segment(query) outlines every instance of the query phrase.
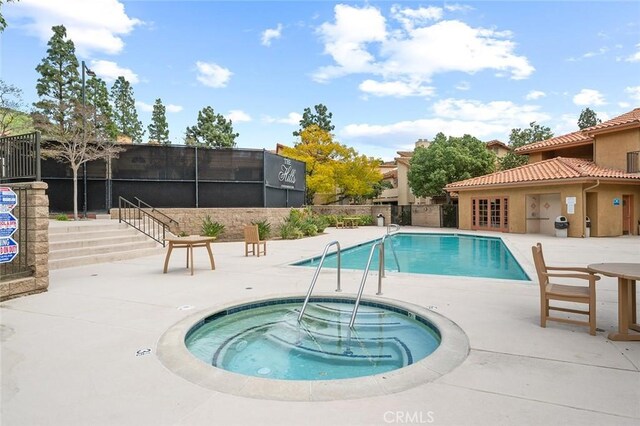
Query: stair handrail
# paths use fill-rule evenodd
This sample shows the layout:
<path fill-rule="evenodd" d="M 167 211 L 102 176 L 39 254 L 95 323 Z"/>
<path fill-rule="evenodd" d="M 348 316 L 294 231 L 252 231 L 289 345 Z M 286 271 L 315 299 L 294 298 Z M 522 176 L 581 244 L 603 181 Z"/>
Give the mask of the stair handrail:
<path fill-rule="evenodd" d="M 353 328 L 353 327 L 362 295 L 376 247 L 380 246 L 384 244 L 384 237 L 381 239 L 374 243 L 371 249 L 370 253 L 362 278 L 349 324 L 349 328 Z M 380 289 L 381 291 L 383 273 L 384 269 L 384 259 L 383 257 L 384 253 L 383 249 L 379 249 L 379 259 L 378 288 L 379 290 L 378 294 L 381 294 Z"/>
<path fill-rule="evenodd" d="M 382 244 L 381 249 L 382 253 L 381 256 L 384 262 L 384 256 L 385 248 L 384 243 L 389 236 L 396 233 L 400 230 L 400 225 L 391 223 L 387 227 L 387 232 L 382 238 Z M 399 260 L 397 254 L 393 245 L 391 244 L 392 253 L 394 257 L 397 267 L 399 273 L 400 269 Z M 385 272 L 386 269 L 383 264 L 382 271 L 382 278 L 386 277 Z M 379 287 L 378 294 L 382 294 L 381 291 L 381 287 Z M 393 230 L 389 229 L 394 226 Z"/>
<path fill-rule="evenodd" d="M 336 292 L 341 292 L 340 281 L 341 262 L 340 255 L 341 250 L 339 241 L 332 241 L 325 246 L 324 250 L 317 268 L 315 272 L 310 285 L 302 307 L 298 316 L 297 321 L 300 322 L 303 316 L 311 295 L 318 278 L 328 251 L 331 246 L 336 245 L 337 247 L 337 285 Z"/>
<path fill-rule="evenodd" d="M 145 206 L 146 207 L 151 209 L 151 212 L 155 212 L 161 215 L 171 222 L 176 224 L 178 226 L 178 222 L 174 219 L 170 217 L 166 214 L 158 210 L 154 207 L 145 202 L 137 197 L 134 197 L 135 201 L 136 199 L 138 203 L 138 208 L 142 208 L 140 206 L 141 204 Z"/>
<path fill-rule="evenodd" d="M 401 227 L 399 224 L 391 223 L 387 225 L 387 234 L 395 233 L 399 231 Z M 393 229 L 393 230 L 391 229 L 392 227 Z"/>
<path fill-rule="evenodd" d="M 170 229 L 169 225 L 144 210 L 130 201 L 121 196 L 119 197 L 118 214 L 119 223 L 125 223 L 161 244 L 165 247 L 165 241 L 167 230 Z M 133 210 L 134 214 L 130 214 Z"/>

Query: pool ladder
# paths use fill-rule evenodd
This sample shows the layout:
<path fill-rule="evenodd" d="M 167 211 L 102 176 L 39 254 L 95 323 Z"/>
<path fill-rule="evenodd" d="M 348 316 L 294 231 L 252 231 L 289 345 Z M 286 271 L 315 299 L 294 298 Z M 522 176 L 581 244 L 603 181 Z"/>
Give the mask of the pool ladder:
<path fill-rule="evenodd" d="M 332 241 L 325 246 L 322 256 L 313 277 L 302 307 L 298 316 L 297 321 L 300 322 L 303 316 L 308 303 L 312 292 L 314 288 L 325 260 L 328 251 L 331 246 L 336 245 L 337 247 L 337 285 L 336 292 L 341 292 L 340 282 L 341 264 L 341 250 L 340 245 L 338 241 Z"/>
<path fill-rule="evenodd" d="M 384 244 L 386 240 L 390 235 L 399 231 L 400 226 L 396 224 L 389 224 L 387 227 L 387 232 L 380 240 L 373 244 L 361 282 L 356 300 L 349 325 L 350 328 L 353 328 L 359 305 L 373 257 L 376 247 L 380 246 L 379 253 L 379 261 L 378 290 L 377 295 L 382 295 L 382 278 L 385 277 L 384 273 L 385 269 L 384 264 Z M 336 292 L 341 292 L 340 281 L 341 261 L 340 257 L 341 253 L 340 245 L 338 241 L 332 241 L 326 245 L 313 277 L 302 307 L 296 321 L 300 322 L 303 316 L 323 265 L 329 249 L 332 245 L 337 245 L 337 285 Z M 398 258 L 393 245 L 391 247 L 399 272 L 400 268 Z"/>

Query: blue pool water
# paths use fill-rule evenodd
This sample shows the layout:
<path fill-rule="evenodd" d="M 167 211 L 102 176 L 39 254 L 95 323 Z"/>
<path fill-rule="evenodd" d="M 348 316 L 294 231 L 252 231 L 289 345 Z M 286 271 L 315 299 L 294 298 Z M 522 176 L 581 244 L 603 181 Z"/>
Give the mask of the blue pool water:
<path fill-rule="evenodd" d="M 441 339 L 436 327 L 426 320 L 411 313 L 395 307 L 364 301 L 360 304 L 354 328 L 350 329 L 348 325 L 354 304 L 343 299 L 314 298 L 307 307 L 302 321 L 298 324 L 297 317 L 303 300 L 272 301 L 239 307 L 216 314 L 202 321 L 190 330 L 185 340 L 188 350 L 199 359 L 216 367 L 241 374 L 272 379 L 293 380 L 325 380 L 360 377 L 382 373 L 409 365 L 426 357 L 439 346 Z"/>
<path fill-rule="evenodd" d="M 390 235 L 385 242 L 385 267 L 387 271 L 397 271 L 411 273 L 479 277 L 519 280 L 531 280 L 500 238 L 451 234 L 399 233 Z M 348 269 L 364 270 L 373 244 L 379 239 L 341 250 L 341 268 Z M 324 266 L 335 268 L 337 264 L 337 255 L 331 254 L 326 257 Z M 295 265 L 316 267 L 320 260 L 320 256 L 312 259 L 296 263 Z M 376 250 L 370 270 L 378 271 L 378 256 Z"/>

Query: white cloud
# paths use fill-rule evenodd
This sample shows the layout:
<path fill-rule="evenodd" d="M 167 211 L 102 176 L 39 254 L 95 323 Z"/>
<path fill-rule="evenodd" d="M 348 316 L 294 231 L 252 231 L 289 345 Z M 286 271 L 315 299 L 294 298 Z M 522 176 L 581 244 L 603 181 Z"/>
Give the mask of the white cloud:
<path fill-rule="evenodd" d="M 184 109 L 183 106 L 172 104 L 168 104 L 164 107 L 166 107 L 166 111 L 172 113 L 176 113 L 180 112 Z"/>
<path fill-rule="evenodd" d="M 618 106 L 621 108 L 627 108 L 631 106 L 632 105 L 628 102 L 618 102 Z"/>
<path fill-rule="evenodd" d="M 113 83 L 118 77 L 122 76 L 131 84 L 136 84 L 140 81 L 138 75 L 130 69 L 121 67 L 116 62 L 103 60 L 94 60 L 96 61 L 91 61 L 90 68 L 94 72 L 107 83 Z"/>
<path fill-rule="evenodd" d="M 475 9 L 471 6 L 467 5 L 453 4 L 445 4 L 444 7 L 446 11 L 453 12 L 459 11 L 464 12 L 470 11 Z"/>
<path fill-rule="evenodd" d="M 578 94 L 574 95 L 573 100 L 574 104 L 581 106 L 593 106 L 602 105 L 606 104 L 604 97 L 599 91 L 591 89 L 582 89 Z"/>
<path fill-rule="evenodd" d="M 269 46 L 271 45 L 271 41 L 275 39 L 279 39 L 281 36 L 282 31 L 283 27 L 282 24 L 278 23 L 276 28 L 274 29 L 266 29 L 262 34 L 261 40 L 261 44 L 265 46 Z"/>
<path fill-rule="evenodd" d="M 453 72 L 465 72 L 471 74 L 485 70 L 494 70 L 497 74 L 509 75 L 514 79 L 526 79 L 534 70 L 526 57 L 514 53 L 516 45 L 511 39 L 513 35 L 508 31 L 472 27 L 458 20 L 447 20 L 431 23 L 426 21 L 437 19 L 436 8 L 401 9 L 395 5 L 392 9 L 392 16 L 403 21 L 403 28 L 394 28 L 387 21 L 380 10 L 372 6 L 356 7 L 338 4 L 335 8 L 335 19 L 333 23 L 324 22 L 317 31 L 325 45 L 325 53 L 332 57 L 334 64 L 322 67 L 314 73 L 313 78 L 321 82 L 348 74 L 370 74 L 382 76 L 385 81 L 397 81 L 428 82 L 434 74 Z"/>
<path fill-rule="evenodd" d="M 511 129 L 519 127 L 528 127 L 530 122 L 535 121 L 540 122 L 550 119 L 549 115 L 539 111 L 539 106 L 523 105 L 517 105 L 509 101 L 497 101 L 486 103 L 474 100 L 454 99 L 445 99 L 435 103 L 433 107 L 433 117 L 403 121 L 386 125 L 354 124 L 347 125 L 341 132 L 343 136 L 357 138 L 399 137 L 403 139 L 425 137 L 431 138 L 440 131 L 449 136 L 461 136 L 466 133 L 479 138 L 494 137 L 501 134 L 508 135 Z"/>
<path fill-rule="evenodd" d="M 443 9 L 439 7 L 431 6 L 425 8 L 421 7 L 417 9 L 403 8 L 397 5 L 391 6 L 391 16 L 396 20 L 402 24 L 405 29 L 409 30 L 413 29 L 416 25 L 423 25 L 429 22 L 442 19 L 443 13 Z"/>
<path fill-rule="evenodd" d="M 361 8 L 356 8 L 341 4 L 335 6 L 335 24 L 324 22 L 319 28 L 318 32 L 325 44 L 324 52 L 332 56 L 338 65 L 323 67 L 314 74 L 314 79 L 321 82 L 336 77 L 350 73 L 359 72 L 370 72 L 374 70 L 373 64 L 374 58 L 365 48 L 366 43 L 381 42 L 387 38 L 385 19 L 376 8 L 368 6 Z"/>
<path fill-rule="evenodd" d="M 248 114 L 241 110 L 231 110 L 226 116 L 227 119 L 237 123 L 242 122 L 248 122 L 252 121 L 252 119 L 249 114 Z"/>
<path fill-rule="evenodd" d="M 48 41 L 52 35 L 51 27 L 57 25 L 65 25 L 68 37 L 73 40 L 78 54 L 82 56 L 89 56 L 94 52 L 116 54 L 122 51 L 124 44 L 122 37 L 132 32 L 136 26 L 143 24 L 141 20 L 129 17 L 125 11 L 124 4 L 118 0 L 22 0 L 6 8 L 6 16 L 25 19 L 27 23 L 18 25 L 43 41 Z"/>
<path fill-rule="evenodd" d="M 152 112 L 153 110 L 153 104 L 148 104 L 142 101 L 136 101 L 136 105 L 139 109 L 140 110 L 144 112 Z M 170 104 L 166 104 L 165 107 L 166 112 L 172 113 L 176 113 L 182 111 L 183 107 L 178 105 Z"/>
<path fill-rule="evenodd" d="M 261 119 L 266 123 L 273 123 L 293 125 L 298 125 L 302 119 L 302 115 L 295 112 L 290 112 L 287 117 L 283 118 L 276 118 L 268 116 L 265 116 Z"/>
<path fill-rule="evenodd" d="M 136 101 L 135 104 L 137 108 L 141 111 L 146 112 L 152 112 L 153 110 L 153 106 L 152 104 L 148 104 L 144 102 L 140 101 Z"/>
<path fill-rule="evenodd" d="M 625 61 L 630 62 L 640 62 L 640 43 L 636 45 L 636 48 L 639 50 L 633 54 L 630 55 L 624 59 Z"/>
<path fill-rule="evenodd" d="M 471 84 L 467 81 L 461 81 L 454 87 L 458 90 L 463 91 L 467 91 L 471 89 Z"/>
<path fill-rule="evenodd" d="M 365 80 L 359 85 L 359 89 L 363 92 L 376 96 L 392 96 L 400 98 L 411 96 L 419 96 L 428 97 L 433 95 L 436 90 L 432 87 L 424 86 L 419 83 L 408 83 L 400 81 L 384 82 L 380 82 L 372 80 Z"/>
<path fill-rule="evenodd" d="M 630 86 L 625 88 L 625 93 L 627 93 L 631 99 L 635 100 L 636 101 L 640 101 L 640 86 Z"/>
<path fill-rule="evenodd" d="M 221 88 L 226 87 L 233 73 L 228 69 L 222 67 L 214 63 L 208 63 L 197 60 L 196 65 L 198 72 L 197 80 L 206 86 L 217 88 Z"/>
<path fill-rule="evenodd" d="M 533 90 L 529 92 L 525 97 L 526 100 L 536 100 L 546 96 L 546 93 L 542 91 L 537 90 Z"/>

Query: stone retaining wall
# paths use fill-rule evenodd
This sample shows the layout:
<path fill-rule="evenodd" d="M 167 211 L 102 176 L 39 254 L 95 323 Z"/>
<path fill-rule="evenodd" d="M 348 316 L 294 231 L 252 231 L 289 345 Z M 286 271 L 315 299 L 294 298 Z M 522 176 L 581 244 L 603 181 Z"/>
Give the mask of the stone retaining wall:
<path fill-rule="evenodd" d="M 271 237 L 278 237 L 278 231 L 281 224 L 290 213 L 293 208 L 159 208 L 155 210 L 162 212 L 179 223 L 179 228 L 172 227 L 171 232 L 175 234 L 183 232 L 189 235 L 200 235 L 203 221 L 206 216 L 210 217 L 212 221 L 225 225 L 224 233 L 219 237 L 220 241 L 242 240 L 244 236 L 243 232 L 244 226 L 257 221 L 267 220 L 271 225 Z M 390 207 L 379 205 L 348 205 L 346 206 L 311 206 L 312 211 L 319 214 L 346 215 L 370 215 L 374 217 L 374 224 L 376 216 L 381 213 L 385 218 L 385 224 L 390 223 Z M 112 219 L 118 219 L 118 208 L 113 208 L 110 213 Z"/>
<path fill-rule="evenodd" d="M 413 226 L 437 227 L 441 227 L 441 223 L 440 213 L 441 205 L 432 204 L 430 205 L 413 205 L 411 209 L 411 221 Z"/>
<path fill-rule="evenodd" d="M 49 201 L 46 192 L 48 185 L 43 182 L 28 182 L 30 183 L 2 184 L 15 190 L 19 188 L 27 188 L 26 215 L 26 224 L 18 222 L 18 226 L 26 226 L 27 239 L 26 247 L 20 246 L 20 250 L 27 250 L 27 266 L 31 271 L 30 276 L 9 280 L 0 280 L 0 301 L 25 295 L 43 292 L 47 290 L 49 283 L 49 271 L 48 264 L 49 242 L 48 234 L 49 220 Z M 17 218 L 23 215 L 22 209 L 24 205 L 20 200 L 17 207 L 12 211 Z"/>

